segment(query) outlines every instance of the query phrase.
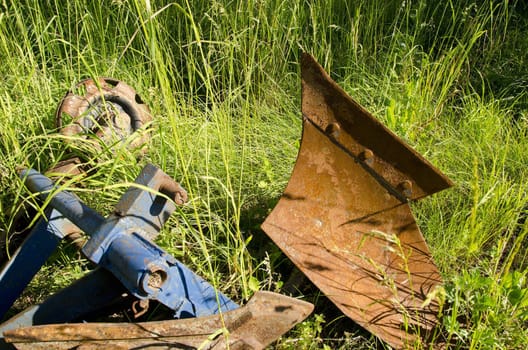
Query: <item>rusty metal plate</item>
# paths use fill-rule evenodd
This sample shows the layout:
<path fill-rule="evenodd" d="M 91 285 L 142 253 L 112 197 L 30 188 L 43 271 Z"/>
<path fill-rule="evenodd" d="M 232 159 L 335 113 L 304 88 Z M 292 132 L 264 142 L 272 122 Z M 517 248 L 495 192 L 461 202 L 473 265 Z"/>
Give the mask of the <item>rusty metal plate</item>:
<path fill-rule="evenodd" d="M 271 292 L 257 292 L 244 307 L 218 315 L 206 317 L 138 323 L 101 323 L 61 324 L 29 327 L 4 332 L 5 341 L 15 344 L 17 349 L 145 349 L 149 348 L 166 349 L 263 349 L 309 315 L 313 309 L 313 304 Z"/>
<path fill-rule="evenodd" d="M 417 199 L 451 186 L 452 182 L 367 112 L 338 87 L 310 55 L 304 54 L 302 61 L 302 96 L 303 136 L 297 160 L 290 180 L 279 202 L 261 227 L 296 265 L 348 316 L 362 326 L 394 347 L 401 348 L 423 339 L 437 322 L 438 302 L 426 298 L 443 282 L 408 205 L 409 200 Z"/>
<path fill-rule="evenodd" d="M 149 139 L 148 133 L 144 132 L 137 135 L 133 140 L 126 140 L 129 136 L 143 128 L 152 120 L 149 108 L 133 88 L 121 81 L 111 78 L 98 78 L 97 80 L 87 79 L 80 82 L 64 96 L 56 112 L 56 126 L 60 129 L 60 133 L 66 136 L 81 135 L 85 136 L 85 140 L 90 140 L 89 135 L 94 135 L 108 147 L 116 143 L 127 141 L 130 148 L 137 148 L 143 146 Z M 65 125 L 64 119 L 71 119 L 71 122 Z M 94 142 L 95 147 L 99 145 Z"/>

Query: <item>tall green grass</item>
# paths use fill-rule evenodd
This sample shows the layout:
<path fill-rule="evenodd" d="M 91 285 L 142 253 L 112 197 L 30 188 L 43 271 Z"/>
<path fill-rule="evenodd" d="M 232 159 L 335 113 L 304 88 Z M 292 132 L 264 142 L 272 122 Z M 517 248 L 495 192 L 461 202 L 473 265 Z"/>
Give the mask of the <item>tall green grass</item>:
<path fill-rule="evenodd" d="M 441 335 L 454 348 L 522 348 L 528 339 L 528 290 L 526 278 L 527 153 L 528 87 L 526 4 L 514 1 L 316 1 L 253 0 L 247 1 L 100 1 L 38 2 L 17 0 L 0 5 L 0 114 L 2 125 L 0 129 L 0 230 L 7 244 L 14 222 L 15 204 L 28 198 L 14 169 L 21 165 L 44 171 L 72 153 L 84 153 L 96 171 L 68 183 L 72 190 L 101 212 L 108 213 L 126 187 L 122 185 L 132 181 L 145 162 L 153 162 L 184 185 L 190 196 L 190 203 L 171 218 L 158 243 L 238 301 L 243 302 L 258 288 L 278 290 L 288 276 L 284 274 L 285 258 L 265 240 L 259 226 L 284 189 L 296 157 L 300 135 L 300 104 L 299 51 L 311 52 L 343 88 L 454 180 L 456 187 L 412 206 L 446 282 Z M 114 76 L 135 87 L 155 115 L 148 153 L 143 159 L 124 147 L 116 150 L 70 149 L 56 132 L 53 113 L 64 92 L 84 77 Z M 354 328 L 340 329 L 338 321 L 315 315 L 275 345 L 279 348 L 373 348 L 380 345 Z M 45 297 L 39 290 L 54 290 L 69 283 L 86 269 L 86 262 L 70 250 L 56 255 L 26 292 L 26 305 Z"/>

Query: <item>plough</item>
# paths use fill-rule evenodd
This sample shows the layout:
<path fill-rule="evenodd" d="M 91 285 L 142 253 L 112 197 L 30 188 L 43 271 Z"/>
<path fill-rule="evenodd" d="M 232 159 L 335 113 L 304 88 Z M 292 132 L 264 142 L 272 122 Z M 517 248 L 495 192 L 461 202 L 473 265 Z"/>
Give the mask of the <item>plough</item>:
<path fill-rule="evenodd" d="M 14 343 L 18 348 L 74 348 L 79 346 L 99 348 L 111 341 L 117 341 L 118 345 L 133 348 L 141 346 L 196 347 L 203 343 L 212 349 L 234 346 L 261 349 L 308 315 L 312 309 L 311 304 L 291 298 L 264 292 L 258 293 L 242 308 L 152 242 L 164 223 L 175 209 L 175 204 L 183 204 L 187 197 L 186 192 L 158 168 L 148 164 L 136 180 L 137 187 L 132 187 L 124 194 L 111 215 L 105 219 L 67 191 L 58 191 L 49 179 L 34 170 L 23 170 L 21 174 L 29 191 L 40 194 L 43 201 L 50 199 L 45 219 L 40 220 L 17 253 L 9 262 L 2 272 L 2 292 L 7 298 L 2 299 L 2 311 L 6 310 L 39 267 L 36 261 L 42 262 L 64 236 L 63 232 L 71 231 L 73 225 L 91 236 L 81 250 L 98 268 L 70 286 L 60 291 L 41 304 L 29 308 L 0 326 L 6 341 Z M 132 307 L 139 314 L 148 308 L 149 301 L 157 301 L 172 310 L 175 318 L 186 320 L 123 324 L 86 324 L 50 325 L 78 320 L 131 295 L 135 298 Z M 217 331 L 229 332 L 229 340 L 225 342 L 209 337 Z M 269 324 L 270 316 L 276 320 Z M 19 327 L 47 325 L 29 328 Z"/>
<path fill-rule="evenodd" d="M 449 180 L 354 101 L 336 85 L 310 55 L 302 54 L 302 101 L 303 135 L 298 157 L 290 181 L 276 207 L 261 227 L 295 264 L 344 314 L 395 348 L 405 348 L 425 339 L 436 327 L 439 305 L 434 297 L 435 289 L 441 286 L 441 277 L 410 210 L 409 203 L 450 186 Z M 117 204 L 112 214 L 105 218 L 45 176 L 32 169 L 21 169 L 20 175 L 29 191 L 37 194 L 47 205 L 45 211 L 21 246 L 0 271 L 0 318 L 4 315 L 65 236 L 82 231 L 89 236 L 81 252 L 97 267 L 79 280 L 51 296 L 39 305 L 32 306 L 0 325 L 3 347 L 15 346 L 20 349 L 163 348 L 196 349 L 263 349 L 313 312 L 313 304 L 272 292 L 256 292 L 246 305 L 240 306 L 153 242 L 162 227 L 177 206 L 186 203 L 187 195 L 182 187 L 154 165 L 147 165 Z M 89 80 L 80 84 L 82 93 L 69 92 L 59 107 L 57 122 L 65 136 L 90 132 L 105 145 L 125 141 L 151 120 L 149 110 L 132 88 L 116 80 L 104 78 L 98 82 Z M 105 310 L 125 305 L 138 317 L 148 311 L 150 303 L 159 303 L 172 313 L 173 319 L 131 323 L 83 322 Z M 80 172 L 81 160 L 66 161 L 55 172 Z M 144 134 L 130 145 L 140 148 L 146 140 Z M 73 119 L 71 124 L 62 126 L 63 113 Z"/>

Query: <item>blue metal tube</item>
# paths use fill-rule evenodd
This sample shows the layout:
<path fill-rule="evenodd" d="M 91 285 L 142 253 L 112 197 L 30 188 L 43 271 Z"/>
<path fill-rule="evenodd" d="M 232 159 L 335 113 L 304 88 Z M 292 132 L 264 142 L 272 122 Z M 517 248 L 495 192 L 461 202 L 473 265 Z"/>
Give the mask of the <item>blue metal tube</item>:
<path fill-rule="evenodd" d="M 52 220 L 51 215 L 47 215 L 47 219 L 40 219 L 32 230 L 30 234 L 14 255 L 0 271 L 0 321 L 10 308 L 31 280 L 48 258 L 54 251 L 58 245 L 62 237 L 53 234 L 48 220 Z M 53 211 L 54 215 L 59 212 Z M 47 214 L 52 211 L 48 209 Z"/>
<path fill-rule="evenodd" d="M 25 184 L 32 193 L 39 193 L 39 197 L 45 201 L 52 192 L 53 196 L 50 201 L 50 205 L 58 210 L 63 215 L 83 231 L 90 235 L 96 232 L 99 226 L 105 222 L 104 217 L 89 207 L 69 192 L 63 191 L 53 193 L 57 188 L 49 178 L 32 169 L 20 171 L 20 176 L 25 180 Z"/>

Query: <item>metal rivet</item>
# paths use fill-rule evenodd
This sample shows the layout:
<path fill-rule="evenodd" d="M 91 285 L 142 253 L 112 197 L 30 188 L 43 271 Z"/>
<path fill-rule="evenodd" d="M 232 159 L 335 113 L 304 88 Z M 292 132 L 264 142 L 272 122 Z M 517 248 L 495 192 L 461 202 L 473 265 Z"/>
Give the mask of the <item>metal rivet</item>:
<path fill-rule="evenodd" d="M 374 155 L 372 151 L 369 149 L 365 149 L 364 151 L 360 153 L 360 159 L 366 163 L 366 164 L 370 165 L 372 164 L 374 159 Z"/>
<path fill-rule="evenodd" d="M 401 192 L 405 197 L 410 198 L 412 195 L 412 182 L 408 180 L 403 180 L 398 186 L 398 187 Z"/>
<path fill-rule="evenodd" d="M 328 124 L 325 130 L 325 133 L 335 138 L 339 137 L 340 131 L 340 126 L 338 123 L 334 122 Z"/>

